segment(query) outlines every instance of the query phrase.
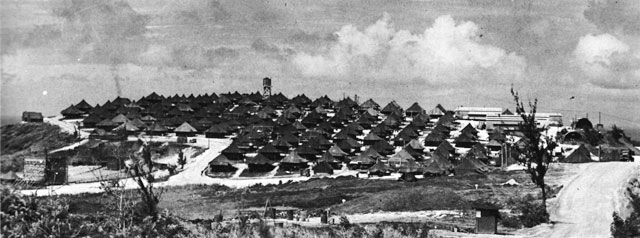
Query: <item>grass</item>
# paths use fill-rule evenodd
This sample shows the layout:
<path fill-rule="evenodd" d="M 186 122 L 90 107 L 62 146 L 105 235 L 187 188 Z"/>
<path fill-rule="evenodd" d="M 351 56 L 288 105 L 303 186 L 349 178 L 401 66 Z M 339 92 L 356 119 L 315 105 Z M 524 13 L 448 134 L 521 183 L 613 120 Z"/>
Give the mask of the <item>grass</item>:
<path fill-rule="evenodd" d="M 464 217 L 439 219 L 433 221 L 459 225 L 462 228 L 473 227 L 474 215 L 470 210 L 471 203 L 477 200 L 491 201 L 509 209 L 514 209 L 527 199 L 539 200 L 539 189 L 530 182 L 528 174 L 521 172 L 494 172 L 486 175 L 426 178 L 413 183 L 385 180 L 358 179 L 353 177 L 319 178 L 301 182 L 289 182 L 279 185 L 256 185 L 242 189 L 235 189 L 219 185 L 193 185 L 164 188 L 159 208 L 188 221 L 212 221 L 215 215 L 222 214 L 225 219 L 236 217 L 239 209 L 264 207 L 267 199 L 272 206 L 288 206 L 306 210 L 313 214 L 322 209 L 328 208 L 336 215 L 386 211 L 390 212 L 401 211 L 436 210 L 464 210 Z M 89 213 L 110 209 L 113 205 L 108 198 L 98 194 L 70 196 L 74 212 Z M 299 229 L 296 237 L 306 237 L 299 234 L 316 234 L 310 237 L 338 237 L 333 235 L 346 231 L 314 230 L 310 228 Z M 280 232 L 291 232 L 291 228 L 284 231 L 278 231 L 279 228 L 270 228 L 275 237 L 291 237 L 292 233 L 277 233 Z M 513 178 L 522 185 L 514 187 L 506 187 L 499 184 Z M 499 229 L 503 231 L 514 230 L 501 225 Z M 550 176 L 563 173 L 559 171 L 550 171 Z M 397 237 L 414 237 L 410 235 Z M 215 237 L 232 237 L 233 236 L 216 236 Z"/>
<path fill-rule="evenodd" d="M 223 213 L 225 217 L 234 216 L 236 210 L 240 207 L 263 207 L 268 199 L 271 205 L 290 206 L 312 211 L 329 208 L 333 211 L 349 214 L 354 213 L 365 213 L 375 211 L 404 211 L 427 210 L 468 209 L 472 201 L 479 200 L 486 200 L 496 202 L 507 207 L 515 206 L 521 200 L 512 198 L 522 197 L 528 194 L 537 194 L 537 190 L 528 180 L 528 175 L 521 173 L 496 173 L 484 176 L 448 177 L 429 178 L 413 183 L 409 183 L 387 180 L 372 180 L 349 177 L 311 179 L 307 181 L 286 183 L 279 185 L 257 185 L 242 189 L 232 189 L 221 186 L 198 186 L 172 187 L 164 193 L 160 206 L 187 219 L 212 219 L 215 215 Z M 504 187 L 498 184 L 506 181 L 512 177 L 524 185 L 519 187 Z M 479 189 L 475 189 L 475 184 L 479 184 Z M 347 202 L 342 203 L 343 199 Z"/>

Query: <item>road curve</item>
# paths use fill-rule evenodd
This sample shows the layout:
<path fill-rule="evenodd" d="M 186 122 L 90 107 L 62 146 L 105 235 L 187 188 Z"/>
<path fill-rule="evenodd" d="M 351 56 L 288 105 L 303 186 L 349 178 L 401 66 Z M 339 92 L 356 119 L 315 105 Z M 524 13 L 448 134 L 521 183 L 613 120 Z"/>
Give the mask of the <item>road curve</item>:
<path fill-rule="evenodd" d="M 549 207 L 550 217 L 551 221 L 555 223 L 552 227 L 548 237 L 611 237 L 610 230 L 610 225 L 612 222 L 612 215 L 623 201 L 622 191 L 628 180 L 634 176 L 638 176 L 640 168 L 640 164 L 627 162 L 607 162 L 605 163 L 590 163 L 584 170 L 565 186 L 558 195 L 556 202 Z"/>

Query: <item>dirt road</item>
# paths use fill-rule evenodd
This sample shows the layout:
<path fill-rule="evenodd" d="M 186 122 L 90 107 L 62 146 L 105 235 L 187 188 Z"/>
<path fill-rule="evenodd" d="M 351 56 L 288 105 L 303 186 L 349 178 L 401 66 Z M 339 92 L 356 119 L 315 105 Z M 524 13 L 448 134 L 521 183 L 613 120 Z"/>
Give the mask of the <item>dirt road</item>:
<path fill-rule="evenodd" d="M 612 213 L 618 209 L 624 200 L 623 195 L 623 187 L 630 178 L 637 176 L 640 169 L 640 163 L 618 162 L 609 162 L 605 163 L 591 163 L 587 165 L 585 169 L 565 186 L 558 195 L 557 200 L 549 203 L 550 220 L 556 224 L 551 227 L 550 233 L 545 237 L 610 237 L 610 225 L 612 221 Z"/>

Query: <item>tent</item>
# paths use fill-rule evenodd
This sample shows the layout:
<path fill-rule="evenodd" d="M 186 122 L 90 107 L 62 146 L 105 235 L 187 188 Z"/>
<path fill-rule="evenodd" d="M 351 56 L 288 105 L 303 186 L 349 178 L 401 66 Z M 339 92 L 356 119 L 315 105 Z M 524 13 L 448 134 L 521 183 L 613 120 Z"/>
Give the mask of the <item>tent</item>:
<path fill-rule="evenodd" d="M 114 131 L 123 133 L 127 135 L 130 135 L 140 131 L 142 130 L 133 124 L 131 121 L 128 121 L 123 124 L 119 126 L 112 130 Z"/>
<path fill-rule="evenodd" d="M 376 160 L 363 153 L 362 153 L 351 160 L 350 163 L 352 165 L 373 165 L 376 161 Z"/>
<path fill-rule="evenodd" d="M 455 143 L 457 147 L 471 148 L 473 145 L 477 143 L 477 140 L 474 135 L 472 135 L 469 133 L 462 133 L 454 140 L 454 144 Z"/>
<path fill-rule="evenodd" d="M 336 144 L 332 144 L 334 145 L 330 147 L 328 151 L 333 157 L 342 158 L 349 154 L 345 152 Z"/>
<path fill-rule="evenodd" d="M 307 159 L 308 160 L 315 160 L 317 159 L 316 155 L 317 156 L 321 154 L 318 150 L 312 149 L 308 142 L 305 144 L 297 148 L 296 151 L 299 155 Z"/>
<path fill-rule="evenodd" d="M 168 129 L 159 123 L 157 122 L 154 123 L 154 124 L 147 128 L 147 133 L 151 135 L 163 135 L 168 132 Z"/>
<path fill-rule="evenodd" d="M 209 168 L 211 172 L 233 172 L 237 170 L 238 169 L 233 166 L 235 163 L 228 159 L 224 154 L 220 154 L 209 163 Z"/>
<path fill-rule="evenodd" d="M 387 115 L 393 112 L 394 111 L 402 111 L 402 109 L 400 105 L 396 102 L 394 101 L 390 101 L 381 111 L 382 113 Z"/>
<path fill-rule="evenodd" d="M 129 120 L 126 116 L 122 114 L 119 114 L 117 115 L 113 118 L 110 120 L 118 124 L 122 124 L 128 121 Z"/>
<path fill-rule="evenodd" d="M 174 131 L 178 137 L 179 136 L 185 137 L 194 136 L 197 132 L 197 128 L 196 130 L 193 126 L 186 122 L 185 122 L 181 124 L 181 125 L 174 129 Z"/>
<path fill-rule="evenodd" d="M 294 150 L 295 151 L 291 151 L 288 155 L 283 158 L 280 164 L 280 166 L 283 170 L 288 171 L 292 171 L 306 168 L 307 167 L 307 163 L 308 161 L 302 157 Z"/>
<path fill-rule="evenodd" d="M 429 114 L 431 118 L 439 118 L 443 116 L 444 116 L 447 111 L 446 110 L 441 104 L 437 104 L 433 109 L 427 112 L 427 114 Z"/>
<path fill-rule="evenodd" d="M 359 106 L 361 110 L 365 110 L 369 109 L 378 110 L 380 109 L 380 105 L 374 101 L 374 100 L 370 98 Z"/>
<path fill-rule="evenodd" d="M 109 131 L 118 126 L 118 124 L 112 121 L 112 120 L 108 118 L 106 119 L 105 119 L 96 124 L 96 127 L 104 130 Z"/>
<path fill-rule="evenodd" d="M 102 118 L 97 114 L 93 113 L 83 119 L 83 127 L 89 128 L 93 128 L 96 127 L 97 123 L 101 122 L 102 120 Z M 24 119 L 23 120 L 24 122 Z"/>
<path fill-rule="evenodd" d="M 76 108 L 81 111 L 85 113 L 87 113 L 94 108 L 83 99 L 79 103 L 75 105 Z"/>
<path fill-rule="evenodd" d="M 451 155 L 455 154 L 455 147 L 452 146 L 449 142 L 445 140 L 436 148 L 436 152 L 438 150 L 449 152 Z"/>
<path fill-rule="evenodd" d="M 457 175 L 478 174 L 482 174 L 488 171 L 488 167 L 483 163 L 474 157 L 474 155 L 470 153 L 467 153 L 461 160 L 459 164 L 454 168 L 456 176 Z"/>
<path fill-rule="evenodd" d="M 283 152 L 285 152 L 289 150 L 289 148 L 294 147 L 282 137 L 281 137 L 270 143 L 275 146 L 274 147 Z"/>
<path fill-rule="evenodd" d="M 369 119 L 369 118 L 362 116 L 364 117 L 360 117 L 356 122 L 362 127 L 366 129 L 371 129 L 374 123 L 373 119 Z"/>
<path fill-rule="evenodd" d="M 413 158 L 417 160 L 421 160 L 423 155 L 423 151 L 421 150 L 417 150 L 413 149 L 410 145 L 406 145 L 408 146 L 403 147 L 403 151 L 404 150 L 410 154 Z"/>
<path fill-rule="evenodd" d="M 243 160 L 244 158 L 244 151 L 243 151 L 238 147 L 238 143 L 233 143 L 231 144 L 220 153 L 224 154 L 228 159 L 235 160 Z"/>
<path fill-rule="evenodd" d="M 82 111 L 77 108 L 73 105 L 70 105 L 69 107 L 61 111 L 61 113 L 65 119 L 69 119 L 82 118 L 82 116 L 85 112 Z"/>
<path fill-rule="evenodd" d="M 248 165 L 248 168 L 250 172 L 267 172 L 272 170 L 276 167 L 272 165 L 274 162 L 264 155 L 260 153 L 257 154 L 257 155 L 252 158 L 248 158 L 246 161 Z"/>
<path fill-rule="evenodd" d="M 329 175 L 333 174 L 333 167 L 326 161 L 319 161 L 312 169 L 316 174 L 320 173 L 331 174 Z"/>
<path fill-rule="evenodd" d="M 382 176 L 389 175 L 393 170 L 393 169 L 384 163 L 382 163 L 379 159 L 373 166 L 369 168 L 369 174 L 372 175 Z"/>
<path fill-rule="evenodd" d="M 228 130 L 224 124 L 215 124 L 217 125 L 212 125 L 210 128 L 205 131 L 205 134 L 206 138 L 225 138 L 227 134 L 228 136 L 229 131 Z"/>
<path fill-rule="evenodd" d="M 398 168 L 399 167 L 403 164 L 406 163 L 411 160 L 415 160 L 415 158 L 408 152 L 404 149 L 403 149 L 391 157 L 388 161 L 388 162 L 390 166 Z"/>
<path fill-rule="evenodd" d="M 138 118 L 135 118 L 130 121 L 134 126 L 135 126 L 143 130 L 146 130 L 148 128 L 147 124 Z"/>
<path fill-rule="evenodd" d="M 565 158 L 564 159 L 560 159 L 560 162 L 567 163 L 579 163 L 594 162 L 591 158 L 591 154 L 584 144 L 581 144 L 581 145 Z"/>
<path fill-rule="evenodd" d="M 375 149 L 376 151 L 382 155 L 388 155 L 393 154 L 395 147 L 390 144 L 385 140 L 381 140 L 372 145 L 371 147 Z"/>
<path fill-rule="evenodd" d="M 333 157 L 329 151 L 326 151 L 318 161 L 325 161 L 331 165 L 334 169 L 338 169 L 341 167 L 340 165 L 342 161 L 339 160 L 334 157 Z"/>
<path fill-rule="evenodd" d="M 476 143 L 476 144 L 472 146 L 468 153 L 471 153 L 477 159 L 484 162 L 488 162 L 487 150 L 486 149 L 482 144 L 478 143 Z"/>
<path fill-rule="evenodd" d="M 494 151 L 498 151 L 502 148 L 502 144 L 496 140 L 490 140 L 488 144 L 486 144 L 486 146 L 489 150 Z"/>
<path fill-rule="evenodd" d="M 282 163 L 299 164 L 303 163 L 307 163 L 308 161 L 302 157 L 294 150 L 295 151 L 291 151 L 287 156 L 285 156 L 281 162 Z"/>
<path fill-rule="evenodd" d="M 429 163 L 425 164 L 427 165 L 423 167 L 423 172 L 424 174 L 429 176 L 444 175 L 449 170 L 440 166 L 439 164 L 434 162 L 433 160 L 429 160 Z"/>
<path fill-rule="evenodd" d="M 505 134 L 504 131 L 501 127 L 497 127 L 490 133 L 489 138 L 489 140 L 496 141 L 500 143 L 506 142 L 507 138 Z"/>
<path fill-rule="evenodd" d="M 383 139 L 379 137 L 379 136 L 374 133 L 369 133 L 368 135 L 363 138 L 363 143 L 366 147 L 366 145 L 371 145 L 378 141 L 383 140 Z"/>
<path fill-rule="evenodd" d="M 422 169 L 420 165 L 413 160 L 408 160 L 407 163 L 402 163 L 398 168 L 398 172 L 405 174 L 408 173 L 414 174 L 421 173 L 422 171 Z"/>
<path fill-rule="evenodd" d="M 424 169 L 425 174 L 437 175 L 438 174 L 445 174 L 449 172 L 453 168 L 453 164 L 449 161 L 448 156 L 443 154 L 444 152 L 436 150 L 437 151 L 434 151 L 430 159 L 428 160 L 426 165 Z"/>
<path fill-rule="evenodd" d="M 281 155 L 282 151 L 277 148 L 272 144 L 267 144 L 261 148 L 257 150 L 258 153 L 272 160 L 276 161 L 281 159 L 282 158 Z"/>
<path fill-rule="evenodd" d="M 471 123 L 468 123 L 461 131 L 460 130 L 461 134 L 466 134 L 470 135 L 477 136 L 478 132 L 472 125 L 471 127 Z"/>
<path fill-rule="evenodd" d="M 425 110 L 416 102 L 414 102 L 408 109 L 407 107 L 406 113 L 408 117 L 413 117 L 421 113 L 425 112 Z"/>

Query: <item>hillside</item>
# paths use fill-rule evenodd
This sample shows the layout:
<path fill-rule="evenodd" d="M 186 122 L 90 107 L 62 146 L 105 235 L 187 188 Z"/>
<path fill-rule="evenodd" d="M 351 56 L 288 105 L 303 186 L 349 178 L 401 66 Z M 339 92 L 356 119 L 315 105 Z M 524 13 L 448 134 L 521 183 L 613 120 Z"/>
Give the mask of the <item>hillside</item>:
<path fill-rule="evenodd" d="M 0 153 L 0 162 L 3 172 L 10 170 L 18 171 L 22 170 L 23 160 L 25 156 L 37 152 L 59 148 L 71 144 L 76 140 L 74 136 L 61 131 L 59 127 L 44 123 L 26 123 L 24 124 L 17 124 L 7 125 L 0 127 L 1 136 L 0 141 L 1 148 Z"/>

